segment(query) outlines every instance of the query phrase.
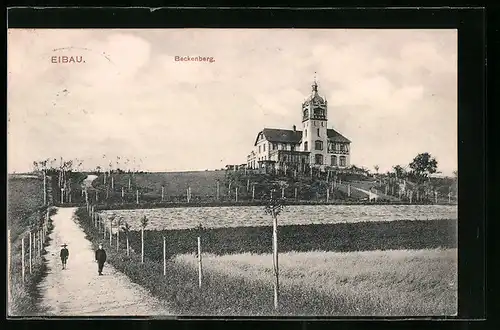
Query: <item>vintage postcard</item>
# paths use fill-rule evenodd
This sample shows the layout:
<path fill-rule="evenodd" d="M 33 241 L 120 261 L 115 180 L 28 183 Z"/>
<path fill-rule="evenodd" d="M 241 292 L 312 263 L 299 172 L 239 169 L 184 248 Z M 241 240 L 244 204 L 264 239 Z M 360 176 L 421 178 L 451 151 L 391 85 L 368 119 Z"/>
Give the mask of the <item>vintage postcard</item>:
<path fill-rule="evenodd" d="M 457 250 L 458 193 L 457 136 L 457 30 L 374 29 L 8 29 L 8 316 L 278 316 L 389 317 L 452 316 L 457 314 L 458 263 Z"/>

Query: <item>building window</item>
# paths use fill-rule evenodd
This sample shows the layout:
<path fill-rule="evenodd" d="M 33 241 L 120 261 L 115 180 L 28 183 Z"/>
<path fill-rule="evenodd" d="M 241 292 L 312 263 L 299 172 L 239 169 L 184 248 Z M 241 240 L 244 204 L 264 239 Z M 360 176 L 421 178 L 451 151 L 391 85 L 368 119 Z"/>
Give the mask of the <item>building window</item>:
<path fill-rule="evenodd" d="M 275 150 L 277 149 L 277 147 L 276 143 L 273 143 L 272 145 L 272 149 Z"/>
<path fill-rule="evenodd" d="M 346 165 L 346 157 L 344 156 L 340 156 L 340 165 L 341 167 L 345 167 Z"/>
<path fill-rule="evenodd" d="M 320 130 L 318 127 L 317 132 L 317 136 L 320 137 Z"/>
<path fill-rule="evenodd" d="M 306 140 L 304 143 L 304 151 L 308 151 L 308 143 Z"/>
<path fill-rule="evenodd" d="M 315 142 L 315 150 L 323 150 L 323 142 L 318 140 L 316 141 Z"/>
<path fill-rule="evenodd" d="M 331 166 L 337 166 L 337 156 L 333 155 L 332 157 L 331 155 Z"/>
<path fill-rule="evenodd" d="M 286 162 L 287 162 L 287 156 L 285 155 L 283 155 L 283 161 Z"/>
<path fill-rule="evenodd" d="M 261 153 L 261 146 L 258 147 L 259 153 Z"/>
<path fill-rule="evenodd" d="M 315 164 L 320 165 L 324 164 L 323 163 L 323 155 L 319 154 L 316 154 L 315 157 Z"/>
<path fill-rule="evenodd" d="M 267 145 L 263 144 L 263 149 L 264 153 L 266 150 L 266 146 Z"/>
<path fill-rule="evenodd" d="M 293 144 L 291 144 L 291 151 L 295 151 L 295 145 Z"/>
<path fill-rule="evenodd" d="M 304 133 L 305 131 L 305 137 L 307 137 L 307 129 L 305 129 Z"/>
<path fill-rule="evenodd" d="M 324 122 L 321 122 L 321 126 L 324 127 Z"/>

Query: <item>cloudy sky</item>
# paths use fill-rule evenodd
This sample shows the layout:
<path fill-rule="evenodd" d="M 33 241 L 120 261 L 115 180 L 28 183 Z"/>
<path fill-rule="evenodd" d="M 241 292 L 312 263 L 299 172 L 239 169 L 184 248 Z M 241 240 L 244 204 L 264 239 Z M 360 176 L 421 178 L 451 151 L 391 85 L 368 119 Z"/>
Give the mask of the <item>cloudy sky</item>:
<path fill-rule="evenodd" d="M 320 94 L 326 97 L 329 105 L 328 126 L 336 129 L 351 140 L 351 163 L 372 169 L 377 163 L 383 172 L 398 164 L 407 165 L 419 152 L 429 152 L 437 158 L 440 170 L 447 175 L 457 168 L 457 30 L 221 30 L 187 29 L 161 30 L 8 30 L 8 171 L 30 171 L 33 160 L 58 157 L 83 159 L 87 167 L 106 164 L 102 156 L 143 159 L 141 168 L 153 171 L 212 169 L 235 163 L 244 163 L 258 132 L 263 128 L 290 128 L 301 123 L 301 103 L 308 95 L 316 71 Z M 206 56 L 215 58 L 214 63 L 176 62 L 174 56 Z M 52 63 L 52 56 L 81 56 L 86 63 Z"/>

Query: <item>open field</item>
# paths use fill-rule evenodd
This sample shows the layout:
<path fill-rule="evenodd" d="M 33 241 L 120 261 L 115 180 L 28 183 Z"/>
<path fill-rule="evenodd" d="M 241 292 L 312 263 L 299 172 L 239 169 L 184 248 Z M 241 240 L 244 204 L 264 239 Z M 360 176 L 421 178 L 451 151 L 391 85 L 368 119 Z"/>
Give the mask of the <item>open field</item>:
<path fill-rule="evenodd" d="M 8 177 L 7 188 L 8 192 L 7 205 L 7 224 L 10 231 L 10 258 L 9 287 L 10 291 L 9 308 L 9 315 L 25 315 L 34 313 L 36 309 L 37 295 L 36 286 L 44 274 L 45 269 L 44 264 L 41 258 L 35 258 L 32 267 L 32 275 L 27 271 L 26 280 L 24 284 L 22 283 L 21 240 L 29 231 L 31 226 L 36 227 L 40 225 L 43 214 L 43 180 L 37 177 L 27 176 L 18 176 L 14 175 Z M 25 247 L 29 246 L 28 240 L 25 240 Z"/>
<path fill-rule="evenodd" d="M 353 237 L 344 237 L 346 231 L 310 230 L 310 234 L 329 233 L 332 237 L 337 235 L 342 244 L 363 245 L 365 240 L 379 242 L 379 246 L 389 242 L 396 242 L 402 237 L 409 242 L 418 242 L 430 237 L 435 242 L 425 247 L 432 249 L 425 251 L 378 251 L 335 253 L 314 250 L 322 250 L 324 237 L 311 237 L 300 241 L 309 252 L 283 252 L 288 238 L 280 240 L 280 266 L 282 270 L 282 286 L 280 292 L 281 311 L 273 311 L 273 291 L 271 274 L 272 260 L 267 252 L 271 252 L 269 228 L 259 226 L 259 230 L 266 230 L 268 242 L 256 241 L 268 248 L 263 254 L 241 254 L 217 256 L 232 251 L 226 250 L 213 251 L 223 246 L 214 246 L 206 232 L 202 233 L 202 242 L 204 271 L 202 289 L 198 289 L 198 274 L 192 253 L 196 248 L 196 231 L 184 231 L 185 237 L 177 241 L 167 238 L 170 258 L 167 263 L 166 276 L 163 275 L 162 248 L 162 232 L 145 232 L 145 263 L 140 263 L 140 242 L 138 232 L 132 233 L 133 249 L 130 256 L 126 256 L 124 243 L 117 253 L 115 237 L 111 249 L 107 239 L 103 241 L 109 254 L 109 261 L 114 267 L 128 275 L 132 281 L 150 290 L 152 294 L 171 303 L 178 315 L 350 315 L 450 315 L 456 312 L 456 243 L 453 237 L 456 220 L 428 221 L 401 221 L 385 222 L 390 225 L 398 224 L 403 228 L 410 225 L 410 230 L 406 233 L 387 231 L 374 231 L 373 228 L 385 228 L 379 222 L 335 225 L 373 225 L 372 230 L 355 230 Z M 94 244 L 103 242 L 102 233 L 97 231 L 84 209 L 79 209 L 77 213 L 83 228 Z M 245 235 L 235 236 L 225 232 L 223 241 L 232 244 L 244 239 Z M 295 226 L 294 232 L 298 234 L 305 232 L 312 226 Z M 183 251 L 172 249 L 182 242 L 188 254 L 181 255 Z M 288 236 L 284 230 L 280 227 L 280 237 Z M 288 245 L 297 242 L 296 238 L 288 240 Z M 240 230 L 233 228 L 222 228 L 218 230 Z M 125 237 L 121 235 L 120 242 L 125 243 Z M 150 242 L 158 243 L 154 249 Z M 163 234 L 170 234 L 176 231 L 168 231 Z"/>
<path fill-rule="evenodd" d="M 290 308 L 303 315 L 435 315 L 454 315 L 457 311 L 457 249 L 433 249 L 431 250 L 398 250 L 340 253 L 319 251 L 299 253 L 293 252 L 281 253 L 279 257 L 282 307 L 286 310 Z M 250 285 L 273 288 L 272 254 L 236 254 L 223 256 L 203 255 L 204 271 L 214 277 L 227 276 L 242 279 Z M 268 304 L 272 297 L 270 289 L 268 296 L 245 295 L 246 305 Z M 195 255 L 178 255 L 174 261 L 191 265 L 192 272 L 197 272 L 197 260 Z M 240 293 L 224 290 L 216 293 L 239 306 L 240 302 L 234 301 Z M 306 297 L 298 295 L 297 289 Z"/>
<path fill-rule="evenodd" d="M 288 225 L 279 226 L 278 243 L 280 252 L 303 251 L 336 251 L 340 252 L 400 249 L 415 249 L 456 248 L 458 240 L 457 231 L 457 221 L 452 219 L 441 220 L 369 222 L 328 224 Z M 166 238 L 168 256 L 179 254 L 195 252 L 197 247 L 197 237 L 201 235 L 203 251 L 218 255 L 241 253 L 249 252 L 254 253 L 272 253 L 272 226 L 258 226 L 256 227 L 241 227 L 211 228 L 200 231 L 192 229 L 183 230 L 145 231 L 145 254 L 149 259 L 159 261 L 163 260 L 163 237 Z M 130 246 L 138 252 L 141 248 L 141 231 L 132 231 L 129 235 Z"/>
<path fill-rule="evenodd" d="M 418 220 L 458 219 L 458 210 L 457 206 L 435 205 L 302 205 L 300 206 L 286 206 L 279 218 L 280 225 L 336 224 L 341 223 L 392 221 L 405 219 Z M 257 226 L 268 226 L 272 223 L 270 217 L 265 214 L 262 206 L 232 206 L 228 207 L 161 208 L 153 209 L 118 210 L 107 210 L 99 212 L 105 219 L 112 213 L 130 224 L 133 230 L 138 230 L 140 225 L 140 218 L 145 215 L 149 220 L 148 229 L 153 230 L 188 229 L 202 224 L 206 228 Z"/>
<path fill-rule="evenodd" d="M 131 183 L 132 193 L 137 188 L 145 194 L 161 194 L 161 187 L 164 186 L 166 196 L 176 196 L 180 195 L 185 196 L 187 187 L 191 187 L 193 194 L 205 196 L 206 195 L 215 196 L 217 180 L 220 180 L 220 193 L 225 194 L 228 188 L 223 185 L 225 177 L 225 171 L 203 171 L 181 172 L 148 173 L 130 174 L 126 173 L 120 174 L 113 174 L 114 184 L 117 192 L 121 192 L 122 186 L 128 191 L 129 178 Z M 104 189 L 104 175 L 100 174 L 97 179 L 93 182 L 93 186 L 100 189 Z M 111 181 L 108 177 L 106 186 L 110 186 Z"/>

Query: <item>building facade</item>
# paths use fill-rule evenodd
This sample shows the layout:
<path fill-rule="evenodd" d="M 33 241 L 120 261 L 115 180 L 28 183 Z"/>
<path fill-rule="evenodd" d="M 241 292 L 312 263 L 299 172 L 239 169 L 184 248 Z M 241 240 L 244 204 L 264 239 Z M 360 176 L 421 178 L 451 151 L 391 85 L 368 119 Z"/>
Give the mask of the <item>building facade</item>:
<path fill-rule="evenodd" d="M 319 95 L 316 80 L 312 86 L 312 93 L 303 103 L 301 108 L 302 130 L 298 130 L 294 124 L 292 130 L 265 128 L 257 134 L 252 152 L 247 156 L 247 167 L 255 169 L 270 166 L 285 169 L 291 169 L 304 170 L 310 167 L 315 167 L 323 170 L 328 167 L 343 168 L 350 166 L 350 147 L 351 141 L 332 128 L 328 128 L 328 107 L 327 100 Z"/>

